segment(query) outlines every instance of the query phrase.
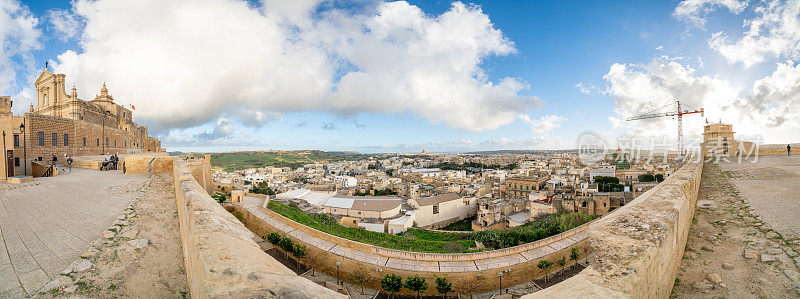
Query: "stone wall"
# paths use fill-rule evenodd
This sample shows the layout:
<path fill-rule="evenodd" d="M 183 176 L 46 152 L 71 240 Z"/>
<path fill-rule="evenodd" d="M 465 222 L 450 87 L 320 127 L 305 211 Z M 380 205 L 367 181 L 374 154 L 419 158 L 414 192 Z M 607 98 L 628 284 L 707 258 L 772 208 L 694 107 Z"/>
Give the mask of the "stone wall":
<path fill-rule="evenodd" d="M 597 221 L 589 230 L 588 245 L 596 254 L 590 266 L 577 275 L 549 288 L 526 296 L 525 298 L 549 298 L 562 296 L 566 294 L 575 298 L 599 297 L 667 298 L 672 289 L 682 257 L 694 213 L 702 171 L 702 163 L 695 163 L 685 165 L 656 187 L 640 196 L 630 203 L 618 209 Z"/>
<path fill-rule="evenodd" d="M 360 272 L 367 276 L 366 286 L 380 290 L 380 279 L 383 275 L 392 273 L 405 277 L 412 275 L 419 275 L 427 279 L 430 287 L 424 294 L 437 295 L 434 282 L 437 276 L 446 277 L 457 291 L 464 294 L 480 292 L 499 288 L 498 272 L 512 269 L 503 275 L 503 286 L 515 285 L 544 275 L 543 271 L 537 267 L 539 261 L 545 259 L 554 262 L 562 257 L 568 257 L 572 247 L 578 248 L 582 256 L 588 255 L 589 249 L 579 235 L 590 227 L 590 223 L 559 235 L 538 241 L 510 248 L 474 253 L 456 253 L 452 254 L 409 252 L 385 248 L 357 242 L 334 236 L 297 223 L 272 211 L 259 206 L 246 208 L 241 204 L 229 205 L 229 209 L 253 232 L 265 239 L 270 232 L 276 232 L 291 238 L 296 242 L 306 245 L 309 258 L 304 262 L 311 263 L 313 267 L 335 277 L 339 271 L 343 280 L 350 280 L 350 273 Z M 266 221 L 263 216 L 268 216 L 271 221 Z M 336 262 L 341 263 L 337 269 Z"/>
<path fill-rule="evenodd" d="M 185 161 L 176 157 L 156 157 L 158 161 L 172 160 L 171 170 L 174 180 L 175 194 L 188 282 L 192 298 L 242 298 L 246 297 L 269 298 L 345 298 L 343 296 L 296 275 L 290 270 L 262 251 L 253 239 L 254 235 L 248 230 L 232 215 L 209 196 L 193 177 Z M 169 167 L 159 166 L 156 171 L 166 171 Z"/>

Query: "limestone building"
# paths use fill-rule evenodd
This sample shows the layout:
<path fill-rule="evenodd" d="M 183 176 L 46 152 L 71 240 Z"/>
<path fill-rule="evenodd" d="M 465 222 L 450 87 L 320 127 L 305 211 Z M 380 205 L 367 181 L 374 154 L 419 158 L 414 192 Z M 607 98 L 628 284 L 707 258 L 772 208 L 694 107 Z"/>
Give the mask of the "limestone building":
<path fill-rule="evenodd" d="M 133 111 L 116 103 L 104 83 L 94 100 L 79 99 L 74 86 L 67 95 L 64 74 L 53 74 L 46 68 L 35 81 L 36 105 L 31 104 L 26 114 L 17 116 L 13 115 L 11 111 L 12 102 L 10 97 L 0 97 L 0 130 L 5 136 L 3 151 L 6 157 L 2 159 L 3 179 L 15 175 L 32 174 L 32 162 L 39 164 L 50 164 L 52 155 L 57 155 L 59 165 L 64 163 L 64 155 L 78 156 L 162 151 L 159 140 L 153 137 L 149 137 L 147 127 L 136 124 L 133 120 Z"/>

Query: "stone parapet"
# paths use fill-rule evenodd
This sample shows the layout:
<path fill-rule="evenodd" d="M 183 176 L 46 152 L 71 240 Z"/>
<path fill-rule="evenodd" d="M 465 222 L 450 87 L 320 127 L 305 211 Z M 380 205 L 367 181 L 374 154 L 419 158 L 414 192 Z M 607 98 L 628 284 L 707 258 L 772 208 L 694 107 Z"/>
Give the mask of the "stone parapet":
<path fill-rule="evenodd" d="M 197 183 L 185 161 L 176 157 L 159 156 L 153 161 L 158 161 L 159 166 L 151 168 L 156 172 L 171 173 L 174 179 L 175 196 L 180 224 L 180 231 L 188 283 L 192 298 L 343 298 L 344 296 L 325 288 L 297 275 L 260 249 L 253 239 L 254 235 L 213 199 L 207 194 L 206 190 Z M 145 159 L 134 158 L 134 171 L 141 171 L 140 165 Z"/>
<path fill-rule="evenodd" d="M 525 298 L 546 298 L 559 297 L 565 295 L 576 298 L 667 298 L 671 292 L 680 264 L 694 213 L 703 167 L 701 163 L 686 164 L 656 187 L 638 197 L 632 202 L 604 217 L 589 228 L 587 242 L 596 255 L 590 266 L 577 275 L 544 290 L 525 296 Z"/>

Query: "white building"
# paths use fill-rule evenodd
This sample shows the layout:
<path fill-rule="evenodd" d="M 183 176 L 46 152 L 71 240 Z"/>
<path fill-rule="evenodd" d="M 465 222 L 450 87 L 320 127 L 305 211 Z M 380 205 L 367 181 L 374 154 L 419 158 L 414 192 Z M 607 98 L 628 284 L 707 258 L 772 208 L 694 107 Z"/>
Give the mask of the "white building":
<path fill-rule="evenodd" d="M 357 181 L 356 179 L 352 177 L 342 176 L 337 176 L 335 177 L 334 178 L 334 184 L 340 185 L 341 186 L 345 188 L 351 188 L 356 186 L 357 185 Z"/>
<path fill-rule="evenodd" d="M 473 197 L 462 198 L 458 193 L 448 193 L 442 195 L 408 200 L 409 205 L 416 209 L 414 223 L 420 227 L 440 227 L 461 219 L 474 215 L 477 211 L 477 200 Z"/>

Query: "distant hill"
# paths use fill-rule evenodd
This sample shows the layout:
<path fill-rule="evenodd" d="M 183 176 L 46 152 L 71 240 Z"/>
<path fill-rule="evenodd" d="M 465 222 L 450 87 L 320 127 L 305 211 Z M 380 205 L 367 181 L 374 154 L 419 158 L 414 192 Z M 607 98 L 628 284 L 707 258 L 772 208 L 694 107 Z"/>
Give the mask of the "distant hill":
<path fill-rule="evenodd" d="M 536 154 L 569 153 L 573 153 L 577 154 L 578 151 L 575 149 L 566 149 L 564 150 L 506 150 L 484 151 L 468 152 L 463 154 Z"/>
<path fill-rule="evenodd" d="M 327 162 L 350 161 L 360 160 L 370 157 L 370 155 L 353 152 L 328 152 L 316 150 L 297 150 L 295 151 L 251 151 L 235 152 L 211 153 L 211 163 L 213 168 L 221 168 L 226 171 L 231 171 L 251 168 L 272 166 L 275 167 L 288 167 L 295 169 L 304 165 L 318 162 L 323 163 Z M 189 153 L 181 156 L 201 156 L 204 154 L 194 153 Z"/>

